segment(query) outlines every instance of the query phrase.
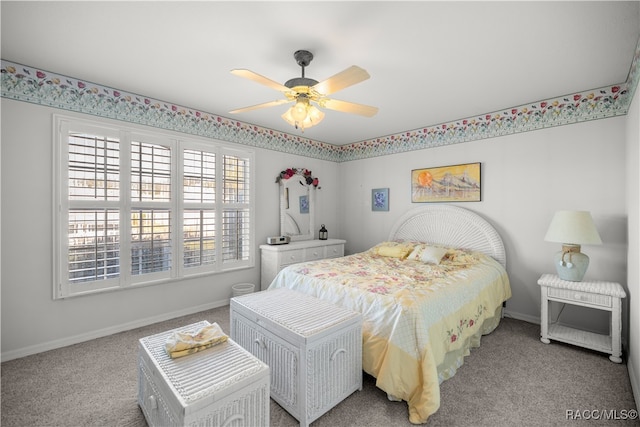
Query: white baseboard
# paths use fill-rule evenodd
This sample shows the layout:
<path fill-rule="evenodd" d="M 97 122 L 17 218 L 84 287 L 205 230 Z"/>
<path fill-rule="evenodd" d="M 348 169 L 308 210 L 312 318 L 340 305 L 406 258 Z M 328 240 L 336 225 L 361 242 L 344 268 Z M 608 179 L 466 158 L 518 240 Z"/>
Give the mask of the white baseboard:
<path fill-rule="evenodd" d="M 516 312 L 513 312 L 507 309 L 505 309 L 503 313 L 504 313 L 504 317 L 507 317 L 512 318 L 517 320 L 521 320 L 526 322 L 536 324 L 540 324 L 540 317 L 538 316 L 533 316 Z"/>
<path fill-rule="evenodd" d="M 229 305 L 230 299 L 213 302 L 181 310 L 150 317 L 102 329 L 39 344 L 1 353 L 0 360 L 3 362 L 71 345 L 103 337 L 160 322 L 224 306 Z"/>

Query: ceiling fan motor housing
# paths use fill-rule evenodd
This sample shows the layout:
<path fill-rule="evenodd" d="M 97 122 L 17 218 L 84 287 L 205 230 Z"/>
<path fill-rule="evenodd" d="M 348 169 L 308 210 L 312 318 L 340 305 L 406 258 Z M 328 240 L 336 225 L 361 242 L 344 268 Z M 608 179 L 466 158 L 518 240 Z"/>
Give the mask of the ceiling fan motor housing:
<path fill-rule="evenodd" d="M 291 79 L 284 83 L 285 86 L 291 89 L 302 86 L 305 87 L 310 87 L 316 85 L 319 81 L 305 77 L 305 67 L 309 65 L 313 58 L 313 54 L 306 50 L 299 50 L 294 53 L 294 57 L 297 63 L 302 69 L 302 73 L 301 77 Z"/>
<path fill-rule="evenodd" d="M 298 77 L 300 78 L 294 78 L 287 81 L 284 85 L 289 88 L 292 89 L 299 86 L 304 86 L 311 87 L 317 84 L 319 82 L 313 79 L 302 77 Z"/>

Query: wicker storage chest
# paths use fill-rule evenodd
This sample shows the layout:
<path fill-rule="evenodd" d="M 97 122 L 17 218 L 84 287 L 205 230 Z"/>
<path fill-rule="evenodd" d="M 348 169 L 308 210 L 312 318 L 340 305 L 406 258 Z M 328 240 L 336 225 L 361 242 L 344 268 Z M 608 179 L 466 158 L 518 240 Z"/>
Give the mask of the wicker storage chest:
<path fill-rule="evenodd" d="M 231 299 L 231 338 L 271 367 L 271 397 L 299 421 L 302 426 L 307 426 L 355 391 L 362 389 L 362 315 L 327 302 L 289 289 L 274 289 L 242 296 Z"/>
<path fill-rule="evenodd" d="M 230 340 L 203 351 L 175 359 L 169 357 L 164 347 L 167 338 L 173 330 L 140 339 L 138 369 L 139 380 L 138 401 L 149 426 L 269 426 L 269 367 L 234 342 Z M 174 330 L 190 333 L 210 324 L 207 320 Z"/>

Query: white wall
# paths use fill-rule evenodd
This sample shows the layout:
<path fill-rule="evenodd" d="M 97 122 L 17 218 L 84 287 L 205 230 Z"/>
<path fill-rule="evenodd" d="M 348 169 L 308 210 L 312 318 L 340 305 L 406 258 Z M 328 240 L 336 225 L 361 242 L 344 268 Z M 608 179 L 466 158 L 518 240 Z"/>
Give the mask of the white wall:
<path fill-rule="evenodd" d="M 507 260 L 513 295 L 507 304 L 507 312 L 512 316 L 539 323 L 540 311 L 540 291 L 537 280 L 542 273 L 555 272 L 551 257 L 562 245 L 543 241 L 544 236 L 554 211 L 564 209 L 587 210 L 591 212 L 604 244 L 599 246 L 585 246 L 582 250 L 590 256 L 591 263 L 585 279 L 597 279 L 621 282 L 626 288 L 627 234 L 625 193 L 625 116 L 466 143 L 340 164 L 341 180 L 346 184 L 341 196 L 341 237 L 347 240 L 346 250 L 350 253 L 361 251 L 386 238 L 394 221 L 405 211 L 416 206 L 410 200 L 410 171 L 414 169 L 464 163 L 481 162 L 482 202 L 459 203 L 463 207 L 477 212 L 494 225 L 503 237 L 507 252 Z M 606 313 L 599 312 L 586 316 L 582 310 L 567 306 L 561 318 L 565 322 L 599 332 L 608 332 Z M 372 212 L 370 205 L 371 188 L 390 188 L 390 212 Z"/>
<path fill-rule="evenodd" d="M 54 301 L 52 295 L 52 115 L 56 113 L 72 116 L 76 114 L 36 105 L 2 98 L 1 161 L 2 221 L 1 246 L 2 258 L 1 281 L 1 338 L 2 360 L 7 360 L 173 317 L 227 304 L 233 283 L 246 282 L 259 283 L 260 263 L 258 245 L 266 241 L 266 237 L 279 234 L 279 210 L 278 187 L 275 183 L 276 174 L 288 167 L 310 168 L 320 180 L 322 189 L 316 193 L 320 206 L 316 219 L 326 224 L 330 231 L 337 229 L 338 164 L 261 149 L 256 150 L 255 180 L 257 184 L 256 264 L 255 268 L 147 287 Z"/>
<path fill-rule="evenodd" d="M 626 146 L 627 160 L 626 164 L 627 180 L 627 210 L 629 219 L 628 228 L 628 281 L 629 323 L 628 334 L 629 338 L 628 351 L 628 367 L 636 404 L 640 407 L 640 275 L 640 145 L 640 90 L 636 89 L 634 98 L 627 116 L 626 131 Z"/>
<path fill-rule="evenodd" d="M 6 360 L 227 303 L 232 283 L 259 281 L 259 256 L 257 245 L 279 232 L 277 172 L 289 166 L 308 167 L 321 181 L 316 222 L 326 224 L 331 237 L 346 238 L 348 254 L 361 251 L 386 238 L 395 219 L 415 205 L 410 202 L 410 169 L 470 162 L 482 162 L 483 202 L 459 204 L 479 213 L 492 223 L 504 238 L 513 293 L 506 310 L 515 317 L 535 322 L 539 321 L 540 301 L 537 279 L 541 273 L 554 271 L 551 259 L 559 245 L 542 241 L 551 217 L 558 209 L 583 209 L 591 211 L 605 244 L 582 248 L 592 259 L 587 278 L 619 281 L 627 289 L 627 208 L 624 196 L 635 197 L 635 210 L 638 204 L 637 183 L 626 189 L 625 164 L 637 171 L 637 94 L 634 118 L 619 117 L 431 149 L 338 164 L 265 150 L 256 150 L 257 197 L 256 268 L 168 284 L 57 301 L 51 299 L 52 253 L 51 194 L 52 158 L 52 115 L 55 109 L 2 98 L 2 200 L 0 217 L 2 221 L 2 359 Z M 606 332 L 605 321 L 599 311 L 588 317 L 567 307 L 562 319 L 596 331 Z M 390 188 L 390 212 L 372 212 L 370 206 L 371 188 Z M 636 164 L 629 165 L 624 153 L 634 149 Z M 637 263 L 631 296 L 637 293 Z M 635 119 L 635 140 L 626 136 L 634 125 Z"/>

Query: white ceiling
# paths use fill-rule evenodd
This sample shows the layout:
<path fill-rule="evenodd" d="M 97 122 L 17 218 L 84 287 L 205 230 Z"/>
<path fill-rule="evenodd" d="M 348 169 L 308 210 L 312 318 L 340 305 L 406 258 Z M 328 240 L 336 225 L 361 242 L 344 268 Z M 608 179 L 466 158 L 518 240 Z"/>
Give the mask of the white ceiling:
<path fill-rule="evenodd" d="M 354 64 L 366 69 L 372 78 L 335 94 L 332 98 L 380 107 L 377 116 L 369 118 L 327 110 L 323 123 L 305 131 L 304 137 L 340 145 L 406 131 L 626 81 L 640 33 L 640 2 L 589 1 L 480 2 L 383 1 L 223 2 L 210 1 L 138 2 L 15 2 L 1 1 L 1 55 L 3 59 L 199 110 L 293 134 L 299 133 L 279 117 L 289 105 L 230 115 L 229 110 L 279 99 L 280 92 L 231 74 L 230 69 L 247 68 L 281 83 L 301 74 L 292 52 L 307 48 L 316 56 L 306 71 L 306 76 L 321 81 Z"/>

